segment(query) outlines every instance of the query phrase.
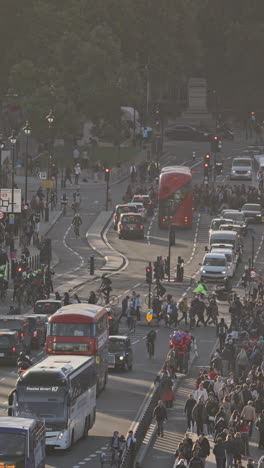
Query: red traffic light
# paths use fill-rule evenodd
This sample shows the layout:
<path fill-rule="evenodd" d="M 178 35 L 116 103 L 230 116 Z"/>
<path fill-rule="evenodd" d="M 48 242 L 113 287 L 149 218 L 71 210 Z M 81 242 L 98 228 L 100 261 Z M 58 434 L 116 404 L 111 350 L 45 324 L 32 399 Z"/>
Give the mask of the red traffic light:
<path fill-rule="evenodd" d="M 105 173 L 110 173 L 110 168 L 105 168 Z"/>
<path fill-rule="evenodd" d="M 147 267 L 146 270 L 147 273 L 150 273 L 151 272 L 151 268 L 149 267 Z"/>
<path fill-rule="evenodd" d="M 17 270 L 19 272 L 23 272 L 23 268 L 22 267 L 18 267 Z"/>
<path fill-rule="evenodd" d="M 214 140 L 218 140 L 218 136 L 214 136 Z"/>
<path fill-rule="evenodd" d="M 56 167 L 56 163 L 52 163 L 51 165 L 52 167 Z"/>
<path fill-rule="evenodd" d="M 204 163 L 204 167 L 207 168 L 209 167 L 209 164 L 208 163 Z"/>
<path fill-rule="evenodd" d="M 210 154 L 206 154 L 205 157 L 205 159 L 210 159 L 211 155 Z"/>

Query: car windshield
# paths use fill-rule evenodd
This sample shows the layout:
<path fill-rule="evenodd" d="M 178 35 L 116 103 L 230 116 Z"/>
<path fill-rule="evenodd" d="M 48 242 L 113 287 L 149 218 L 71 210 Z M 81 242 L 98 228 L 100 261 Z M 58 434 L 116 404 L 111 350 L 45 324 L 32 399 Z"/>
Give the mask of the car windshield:
<path fill-rule="evenodd" d="M 40 401 L 42 402 L 20 402 L 18 405 L 18 417 L 29 417 L 46 419 L 50 420 L 55 419 L 64 419 L 65 415 L 65 405 L 61 402 L 55 401 L 57 402 Z"/>
<path fill-rule="evenodd" d="M 21 456 L 25 454 L 25 444 L 26 440 L 24 434 L 17 434 L 13 432 L 6 432 L 0 431 L 0 457 L 4 457 Z"/>
<path fill-rule="evenodd" d="M 261 210 L 261 206 L 257 204 L 245 204 L 242 208 L 242 210 L 256 211 L 260 211 Z"/>
<path fill-rule="evenodd" d="M 10 337 L 8 336 L 0 335 L 0 347 L 3 346 L 9 346 L 10 344 Z"/>
<path fill-rule="evenodd" d="M 125 207 L 119 207 L 116 211 L 117 215 L 118 214 L 129 212 L 137 212 L 137 210 L 136 206 L 127 206 Z"/>
<path fill-rule="evenodd" d="M 61 306 L 62 305 L 58 302 L 51 302 L 47 301 L 47 302 L 36 303 L 34 307 L 34 312 L 38 314 L 45 314 L 50 315 L 56 312 Z"/>
<path fill-rule="evenodd" d="M 133 199 L 134 202 L 140 202 L 145 203 L 149 201 L 150 201 L 148 196 L 134 196 Z"/>
<path fill-rule="evenodd" d="M 18 330 L 22 329 L 23 327 L 23 322 L 20 320 L 1 319 L 0 322 L 0 329 Z"/>
<path fill-rule="evenodd" d="M 245 218 L 243 213 L 239 212 L 231 212 L 227 214 L 229 215 L 228 216 L 232 219 L 236 221 L 244 221 Z"/>
<path fill-rule="evenodd" d="M 116 339 L 110 339 L 109 342 L 109 352 L 113 352 L 124 351 L 125 349 L 125 344 L 124 340 Z"/>
<path fill-rule="evenodd" d="M 95 337 L 95 324 L 91 323 L 50 323 L 50 334 L 51 336 L 72 337 Z"/>
<path fill-rule="evenodd" d="M 238 159 L 233 161 L 233 165 L 234 167 L 239 166 L 251 167 L 251 161 L 249 160 Z"/>
<path fill-rule="evenodd" d="M 128 216 L 122 216 L 122 221 L 120 222 L 127 224 L 138 224 L 138 225 L 142 223 L 142 219 L 141 216 L 126 215 Z"/>
<path fill-rule="evenodd" d="M 206 266 L 215 266 L 219 267 L 227 265 L 226 264 L 226 262 L 224 258 L 215 258 L 207 257 L 209 258 L 205 258 L 204 261 L 203 265 Z"/>

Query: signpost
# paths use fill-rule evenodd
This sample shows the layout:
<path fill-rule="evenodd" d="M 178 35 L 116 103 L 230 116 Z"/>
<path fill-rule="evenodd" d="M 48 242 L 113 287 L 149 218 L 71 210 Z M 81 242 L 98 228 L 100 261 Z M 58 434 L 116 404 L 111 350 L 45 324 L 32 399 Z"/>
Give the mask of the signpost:
<path fill-rule="evenodd" d="M 5 213 L 12 213 L 12 212 L 16 213 L 20 213 L 21 211 L 21 189 L 14 189 L 14 202 L 13 204 L 14 206 L 12 211 L 12 189 L 6 189 L 2 188 L 4 189 L 0 189 L 0 211 L 4 212 Z"/>
<path fill-rule="evenodd" d="M 38 174 L 38 178 L 41 180 L 46 180 L 47 178 L 47 172 L 39 172 Z"/>
<path fill-rule="evenodd" d="M 146 320 L 149 324 L 152 320 L 153 318 L 153 309 L 148 308 L 150 309 L 147 310 L 146 316 Z"/>

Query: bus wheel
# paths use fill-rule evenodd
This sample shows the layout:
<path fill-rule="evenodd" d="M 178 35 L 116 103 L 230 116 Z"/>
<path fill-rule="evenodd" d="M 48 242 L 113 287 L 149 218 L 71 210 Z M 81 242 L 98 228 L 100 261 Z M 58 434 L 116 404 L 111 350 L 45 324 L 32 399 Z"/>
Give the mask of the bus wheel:
<path fill-rule="evenodd" d="M 88 433 L 90 425 L 90 421 L 88 417 L 87 417 L 85 421 L 84 431 L 83 434 L 82 438 L 85 440 L 88 438 Z"/>

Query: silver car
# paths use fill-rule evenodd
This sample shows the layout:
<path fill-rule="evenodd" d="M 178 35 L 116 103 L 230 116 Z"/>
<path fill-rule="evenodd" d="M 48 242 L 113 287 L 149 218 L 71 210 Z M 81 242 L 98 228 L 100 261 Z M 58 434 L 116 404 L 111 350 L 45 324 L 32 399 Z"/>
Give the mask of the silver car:
<path fill-rule="evenodd" d="M 232 164 L 230 176 L 230 180 L 242 180 L 240 179 L 248 180 L 252 181 L 252 171 L 253 173 L 252 166 L 252 162 L 251 158 L 247 157 L 238 157 L 233 159 Z"/>

